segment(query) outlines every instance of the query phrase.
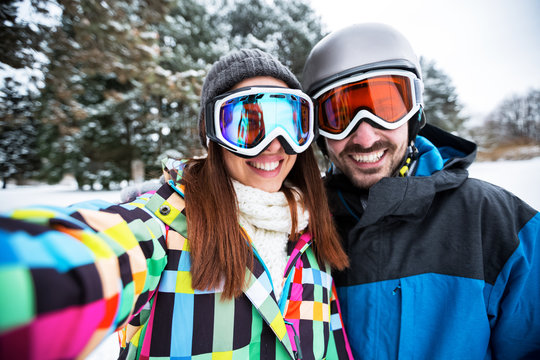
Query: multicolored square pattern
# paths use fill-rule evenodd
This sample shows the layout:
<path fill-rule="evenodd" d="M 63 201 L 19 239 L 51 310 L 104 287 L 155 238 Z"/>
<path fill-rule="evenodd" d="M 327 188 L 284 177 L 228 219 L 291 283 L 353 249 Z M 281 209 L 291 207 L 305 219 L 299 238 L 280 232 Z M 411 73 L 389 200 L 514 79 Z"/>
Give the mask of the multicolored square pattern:
<path fill-rule="evenodd" d="M 103 339 L 118 329 L 123 349 L 119 357 L 124 359 L 294 359 L 300 349 L 304 359 L 352 358 L 343 328 L 330 270 L 317 262 L 312 249 L 310 235 L 304 234 L 290 249 L 290 256 L 284 276 L 284 289 L 281 301 L 276 300 L 269 276 L 255 250 L 253 269 L 246 269 L 247 285 L 243 295 L 233 300 L 222 300 L 220 288 L 207 291 L 194 290 L 191 285 L 189 246 L 182 189 L 175 184 L 166 184 L 154 193 L 144 194 L 131 203 L 115 205 L 99 201 L 81 203 L 67 208 L 39 207 L 13 211 L 0 219 L 0 359 L 61 359 L 83 357 Z"/>

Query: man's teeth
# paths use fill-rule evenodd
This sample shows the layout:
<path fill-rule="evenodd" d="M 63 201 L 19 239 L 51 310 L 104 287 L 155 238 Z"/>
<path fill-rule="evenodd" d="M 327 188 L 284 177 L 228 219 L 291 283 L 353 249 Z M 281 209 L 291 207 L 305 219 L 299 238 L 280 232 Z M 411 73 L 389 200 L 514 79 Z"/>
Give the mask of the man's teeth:
<path fill-rule="evenodd" d="M 249 164 L 254 167 L 261 170 L 268 171 L 272 171 L 276 169 L 279 165 L 279 161 L 274 161 L 276 162 L 250 162 Z"/>
<path fill-rule="evenodd" d="M 366 154 L 352 154 L 352 158 L 357 162 L 368 163 L 374 163 L 380 160 L 384 153 L 384 151 L 379 151 L 381 152 Z"/>

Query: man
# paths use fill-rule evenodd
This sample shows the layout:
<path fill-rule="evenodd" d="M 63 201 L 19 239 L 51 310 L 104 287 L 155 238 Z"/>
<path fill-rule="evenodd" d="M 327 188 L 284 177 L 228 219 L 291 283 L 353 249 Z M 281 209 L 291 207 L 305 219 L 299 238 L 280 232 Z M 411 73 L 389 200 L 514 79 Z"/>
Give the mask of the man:
<path fill-rule="evenodd" d="M 425 123 L 422 100 L 422 75 L 418 60 L 408 41 L 394 29 L 380 24 L 364 24 L 350 26 L 327 36 L 315 46 L 307 59 L 303 74 L 304 90 L 314 98 L 321 136 L 318 143 L 332 164 L 325 180 L 330 206 L 352 266 L 348 270 L 335 274 L 346 328 L 355 357 L 362 359 L 503 359 L 540 358 L 540 214 L 507 191 L 485 182 L 469 178 L 467 169 L 476 155 L 476 145 Z"/>

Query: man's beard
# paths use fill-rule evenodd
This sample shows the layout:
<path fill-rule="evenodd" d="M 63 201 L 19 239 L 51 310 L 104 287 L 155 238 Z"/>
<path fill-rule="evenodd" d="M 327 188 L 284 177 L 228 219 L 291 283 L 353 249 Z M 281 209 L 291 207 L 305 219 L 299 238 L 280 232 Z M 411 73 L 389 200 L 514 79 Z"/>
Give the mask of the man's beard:
<path fill-rule="evenodd" d="M 379 140 L 370 147 L 366 148 L 358 144 L 351 144 L 346 146 L 339 155 L 340 160 L 347 157 L 351 154 L 365 154 L 374 152 L 385 149 L 385 155 L 389 156 L 394 155 L 398 149 L 398 145 L 384 140 Z M 367 183 L 361 180 L 362 175 L 368 176 L 372 174 L 376 174 L 382 169 L 378 168 L 370 168 L 366 169 L 362 169 L 361 174 L 356 176 L 354 170 L 349 173 L 349 169 L 341 169 L 356 187 L 364 189 L 368 189 L 376 183 Z M 382 174 L 382 177 L 390 177 L 397 173 L 398 169 L 400 166 L 406 153 L 403 153 L 396 162 L 393 156 L 390 160 L 390 170 Z"/>

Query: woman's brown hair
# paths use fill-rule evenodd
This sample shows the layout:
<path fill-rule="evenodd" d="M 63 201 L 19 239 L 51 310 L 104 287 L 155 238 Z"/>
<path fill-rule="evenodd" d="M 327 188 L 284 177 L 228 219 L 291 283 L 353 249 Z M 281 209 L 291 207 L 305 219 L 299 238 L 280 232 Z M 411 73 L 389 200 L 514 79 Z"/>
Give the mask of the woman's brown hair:
<path fill-rule="evenodd" d="M 190 160 L 184 170 L 182 181 L 185 185 L 186 214 L 191 253 L 191 265 L 192 285 L 194 289 L 205 290 L 222 287 L 224 299 L 240 296 L 245 285 L 245 274 L 246 266 L 252 268 L 252 251 L 238 222 L 238 210 L 235 192 L 230 178 L 225 168 L 223 154 L 224 149 L 214 142 L 209 142 L 207 158 Z M 298 155 L 295 164 L 285 180 L 300 190 L 304 207 L 309 211 L 310 217 L 308 229 L 312 236 L 314 249 L 317 259 L 322 262 L 328 262 L 333 268 L 341 270 L 348 266 L 349 262 L 337 235 L 329 210 L 324 188 L 313 150 L 309 149 Z M 282 190 L 286 195 L 293 218 L 293 228 L 296 228 L 296 202 L 290 190 L 282 186 Z M 292 239 L 298 234 L 291 234 Z"/>

